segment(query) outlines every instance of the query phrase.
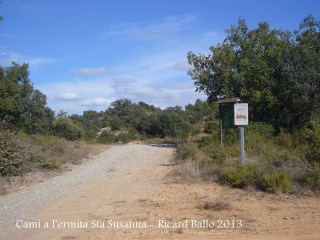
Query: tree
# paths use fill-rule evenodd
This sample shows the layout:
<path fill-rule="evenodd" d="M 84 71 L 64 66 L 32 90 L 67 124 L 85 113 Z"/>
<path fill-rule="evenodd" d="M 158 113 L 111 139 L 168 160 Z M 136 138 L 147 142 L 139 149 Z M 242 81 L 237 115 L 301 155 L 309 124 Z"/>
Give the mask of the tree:
<path fill-rule="evenodd" d="M 319 113 L 320 109 L 320 43 L 320 22 L 315 20 L 312 16 L 308 16 L 300 25 L 299 30 L 295 31 L 296 42 L 289 47 L 284 60 L 283 72 L 281 81 L 278 86 L 279 90 L 278 96 L 279 102 L 279 113 L 278 120 L 281 126 L 291 129 L 294 128 L 299 128 L 310 120 L 313 113 Z"/>
<path fill-rule="evenodd" d="M 38 90 L 34 89 L 30 81 L 29 77 L 28 64 L 19 65 L 13 61 L 12 66 L 6 68 L 0 67 L 0 119 L 5 121 L 13 126 L 17 128 L 21 128 L 28 133 L 36 133 L 49 134 L 51 129 L 54 116 L 54 114 L 52 110 L 46 106 L 46 96 Z"/>
<path fill-rule="evenodd" d="M 315 21 L 313 17 L 309 16 L 304 20 L 296 34 L 296 41 L 293 37 L 293 33 L 286 31 L 270 29 L 269 24 L 265 22 L 259 24 L 257 28 L 250 30 L 244 20 L 240 19 L 237 26 L 232 25 L 230 29 L 226 30 L 227 34 L 224 42 L 210 48 L 211 54 L 207 56 L 202 54 L 198 55 L 188 52 L 188 61 L 193 67 L 188 74 L 195 80 L 196 90 L 205 92 L 208 96 L 208 100 L 212 102 L 221 98 L 240 97 L 242 101 L 249 103 L 250 120 L 271 123 L 278 128 L 283 127 L 291 129 L 302 124 L 311 116 L 312 108 L 319 100 L 317 94 L 319 90 L 319 23 Z M 306 104 L 309 110 L 300 112 L 304 117 L 296 118 L 296 112 L 302 108 L 301 103 Z"/>

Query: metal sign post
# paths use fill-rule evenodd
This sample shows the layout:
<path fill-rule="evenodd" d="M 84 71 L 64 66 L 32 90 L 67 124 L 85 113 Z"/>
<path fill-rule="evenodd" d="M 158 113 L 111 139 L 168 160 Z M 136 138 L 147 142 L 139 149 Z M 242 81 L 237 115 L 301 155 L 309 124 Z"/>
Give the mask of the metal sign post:
<path fill-rule="evenodd" d="M 246 103 L 236 103 L 238 104 L 234 104 L 234 123 L 236 126 L 240 126 L 240 137 L 241 155 L 241 164 L 244 164 L 245 162 L 245 146 L 244 131 L 244 127 L 242 126 L 248 125 L 248 104 Z"/>
<path fill-rule="evenodd" d="M 241 164 L 244 164 L 245 162 L 245 148 L 244 133 L 244 127 L 240 127 L 240 142 L 241 146 L 240 144 L 241 148 Z"/>

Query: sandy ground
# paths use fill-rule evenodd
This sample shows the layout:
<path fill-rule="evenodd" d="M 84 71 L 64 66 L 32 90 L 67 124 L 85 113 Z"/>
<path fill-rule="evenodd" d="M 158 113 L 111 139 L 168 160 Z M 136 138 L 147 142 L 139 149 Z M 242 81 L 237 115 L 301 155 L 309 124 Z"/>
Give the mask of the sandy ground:
<path fill-rule="evenodd" d="M 106 168 L 106 174 L 100 175 L 83 185 L 74 187 L 70 194 L 47 205 L 32 215 L 26 216 L 23 221 L 17 221 L 11 226 L 6 229 L 9 239 L 138 239 L 320 239 L 320 202 L 318 197 L 299 197 L 287 195 L 277 195 L 233 189 L 210 183 L 189 183 L 177 182 L 170 174 L 174 168 L 169 162 L 173 157 L 173 149 L 138 145 L 126 145 L 115 148 L 121 152 L 110 168 Z M 116 152 L 113 148 L 106 151 L 103 156 L 108 160 L 108 152 Z"/>

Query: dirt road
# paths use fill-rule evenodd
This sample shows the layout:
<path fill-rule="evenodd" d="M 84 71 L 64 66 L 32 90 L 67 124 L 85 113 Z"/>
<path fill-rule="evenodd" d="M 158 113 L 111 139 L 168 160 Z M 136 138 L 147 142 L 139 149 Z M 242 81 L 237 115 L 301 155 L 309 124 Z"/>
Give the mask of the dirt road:
<path fill-rule="evenodd" d="M 298 197 L 283 195 L 276 195 L 231 189 L 214 184 L 194 183 L 183 183 L 175 181 L 169 174 L 174 167 L 168 163 L 173 157 L 173 149 L 140 145 L 124 145 L 114 147 L 104 152 L 97 157 L 65 174 L 15 193 L 0 197 L 0 206 L 2 210 L 0 218 L 4 219 L 1 224 L 1 239 L 140 239 L 320 239 L 320 215 L 319 198 L 313 197 Z"/>

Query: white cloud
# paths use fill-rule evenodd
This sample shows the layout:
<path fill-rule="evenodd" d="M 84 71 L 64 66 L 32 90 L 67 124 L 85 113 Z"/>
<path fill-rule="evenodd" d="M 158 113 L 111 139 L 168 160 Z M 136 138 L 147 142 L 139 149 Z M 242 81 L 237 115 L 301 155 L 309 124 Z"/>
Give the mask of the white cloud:
<path fill-rule="evenodd" d="M 124 84 L 130 84 L 138 82 L 136 81 L 138 80 L 128 77 L 112 77 L 114 78 L 110 78 L 114 81 L 114 84 L 118 86 Z"/>
<path fill-rule="evenodd" d="M 50 64 L 54 62 L 54 59 L 41 57 L 35 57 L 31 58 L 26 58 L 26 63 L 29 63 L 29 65 L 34 67 L 43 65 L 48 64 Z"/>
<path fill-rule="evenodd" d="M 194 103 L 196 99 L 206 99 L 205 94 L 195 92 L 195 87 L 191 78 L 187 75 L 187 71 L 191 68 L 187 61 L 187 52 L 192 51 L 196 53 L 201 52 L 207 53 L 209 47 L 217 42 L 221 36 L 214 33 L 204 33 L 186 38 L 184 34 L 179 34 L 186 32 L 195 20 L 193 15 L 181 17 L 169 18 L 160 20 L 156 20 L 140 23 L 124 24 L 115 26 L 109 34 L 122 39 L 127 36 L 136 38 L 154 40 L 156 38 L 177 36 L 182 37 L 178 42 L 180 44 L 168 44 L 165 46 L 159 46 L 156 41 L 154 48 L 146 48 L 146 51 L 134 56 L 135 57 L 122 59 L 120 64 L 116 62 L 112 62 L 112 68 L 103 67 L 106 63 L 98 63 L 97 67 L 89 67 L 85 64 L 83 68 L 71 68 L 72 72 L 77 74 L 72 78 L 65 81 L 46 83 L 38 88 L 48 96 L 49 106 L 56 111 L 63 109 L 72 113 L 81 113 L 86 110 L 91 109 L 99 111 L 107 109 L 112 101 L 121 98 L 127 98 L 135 102 L 143 101 L 149 104 L 164 108 L 165 107 L 178 105 L 183 106 L 189 103 Z M 78 97 L 73 101 L 61 98 L 66 93 L 73 93 Z M 152 39 L 151 34 L 156 37 Z"/>
<path fill-rule="evenodd" d="M 54 63 L 56 60 L 52 58 L 42 57 L 32 57 L 28 56 L 15 52 L 11 52 L 7 51 L 9 52 L 2 52 L 5 54 L 1 54 L 0 57 L 0 64 L 3 65 L 7 66 L 11 65 L 12 62 L 16 62 L 20 64 L 27 63 L 29 64 L 31 68 L 37 68 L 43 65 Z"/>
<path fill-rule="evenodd" d="M 74 101 L 78 99 L 78 95 L 75 93 L 64 93 L 60 94 L 56 96 L 53 97 L 58 100 Z"/>
<path fill-rule="evenodd" d="M 176 38 L 176 34 L 185 31 L 189 28 L 189 25 L 197 19 L 194 15 L 185 15 L 183 16 L 165 17 L 165 18 L 153 20 L 142 22 L 135 22 L 125 23 L 114 25 L 107 35 L 114 36 L 127 36 L 142 40 L 170 40 Z"/>
<path fill-rule="evenodd" d="M 81 106 L 90 107 L 105 107 L 105 109 L 107 108 L 112 101 L 108 99 L 104 98 L 96 98 L 94 99 L 87 99 L 80 103 Z"/>
<path fill-rule="evenodd" d="M 82 68 L 74 68 L 70 69 L 73 70 L 71 71 L 77 74 L 88 75 L 93 76 L 97 76 L 106 74 L 107 72 L 108 71 L 106 67 L 84 67 Z"/>

